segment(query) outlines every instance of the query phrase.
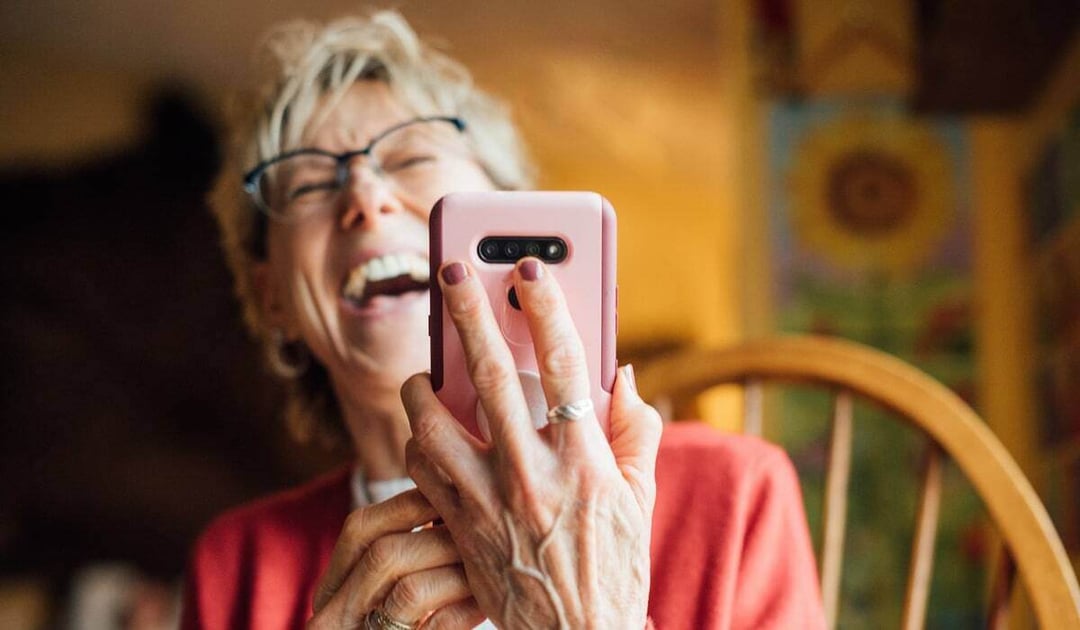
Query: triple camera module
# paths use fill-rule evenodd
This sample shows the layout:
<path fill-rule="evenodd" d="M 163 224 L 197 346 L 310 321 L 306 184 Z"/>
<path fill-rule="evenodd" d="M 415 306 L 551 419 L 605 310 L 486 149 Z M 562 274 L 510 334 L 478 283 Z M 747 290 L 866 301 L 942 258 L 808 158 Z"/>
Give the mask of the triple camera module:
<path fill-rule="evenodd" d="M 556 237 L 488 237 L 481 240 L 478 246 L 478 254 L 482 260 L 489 263 L 515 263 L 524 256 L 538 257 L 546 263 L 559 263 L 567 257 L 567 247 L 565 241 Z"/>

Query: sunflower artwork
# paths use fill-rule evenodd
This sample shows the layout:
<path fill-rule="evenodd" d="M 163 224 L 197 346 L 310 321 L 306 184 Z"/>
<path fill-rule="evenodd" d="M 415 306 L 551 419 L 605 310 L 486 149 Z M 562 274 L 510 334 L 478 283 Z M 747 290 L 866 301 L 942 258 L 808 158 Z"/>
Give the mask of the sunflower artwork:
<path fill-rule="evenodd" d="M 813 101 L 773 106 L 769 116 L 768 212 L 776 322 L 783 331 L 837 335 L 875 346 L 919 366 L 971 401 L 974 388 L 970 222 L 968 211 L 968 149 L 964 127 L 952 120 L 914 118 L 896 101 Z M 915 504 L 922 437 L 887 419 L 885 411 L 857 407 L 840 627 L 892 627 L 899 623 Z M 955 470 L 947 473 L 927 627 L 971 627 L 979 625 L 986 545 L 978 500 Z M 772 437 L 782 442 L 799 468 L 811 527 L 820 532 L 821 480 L 827 436 L 828 398 L 794 390 L 779 402 L 782 419 Z"/>

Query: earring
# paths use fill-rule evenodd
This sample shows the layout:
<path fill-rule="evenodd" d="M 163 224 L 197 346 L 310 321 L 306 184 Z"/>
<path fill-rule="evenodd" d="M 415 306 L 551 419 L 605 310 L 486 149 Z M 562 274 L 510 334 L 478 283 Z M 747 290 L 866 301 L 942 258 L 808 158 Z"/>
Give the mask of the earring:
<path fill-rule="evenodd" d="M 296 379 L 306 372 L 310 365 L 310 354 L 302 341 L 291 342 L 287 341 L 281 329 L 275 328 L 270 331 L 270 338 L 266 348 L 266 358 L 273 372 L 280 377 L 287 379 Z"/>

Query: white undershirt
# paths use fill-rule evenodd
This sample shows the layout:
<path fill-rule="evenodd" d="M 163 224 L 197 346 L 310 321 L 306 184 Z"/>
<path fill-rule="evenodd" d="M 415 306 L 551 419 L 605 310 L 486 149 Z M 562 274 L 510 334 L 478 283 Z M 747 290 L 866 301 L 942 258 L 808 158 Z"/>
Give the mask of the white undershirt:
<path fill-rule="evenodd" d="M 351 479 L 351 489 L 353 501 L 353 509 L 384 501 L 405 491 L 416 487 L 412 479 L 407 477 L 374 481 L 366 481 L 361 470 L 357 467 L 353 472 Z"/>
<path fill-rule="evenodd" d="M 366 481 L 358 466 L 353 472 L 350 485 L 351 489 L 353 509 L 384 501 L 405 491 L 416 487 L 412 479 L 406 477 L 386 480 Z M 489 620 L 486 620 L 473 630 L 496 630 L 496 626 Z"/>

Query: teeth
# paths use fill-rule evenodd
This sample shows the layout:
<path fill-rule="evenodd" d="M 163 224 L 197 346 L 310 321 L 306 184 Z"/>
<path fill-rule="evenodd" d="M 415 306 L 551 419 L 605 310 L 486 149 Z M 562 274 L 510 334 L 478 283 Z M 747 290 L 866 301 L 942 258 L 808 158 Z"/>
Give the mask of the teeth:
<path fill-rule="evenodd" d="M 376 282 L 403 275 L 408 275 L 417 282 L 426 282 L 430 279 L 428 260 L 412 254 L 390 254 L 371 259 L 365 263 L 354 268 L 350 273 L 345 285 L 343 292 L 345 296 L 356 299 L 362 299 L 368 282 Z"/>
<path fill-rule="evenodd" d="M 394 277 L 402 274 L 404 270 L 402 266 L 407 263 L 399 261 L 399 256 L 387 256 L 383 261 L 386 277 Z"/>
<path fill-rule="evenodd" d="M 387 265 L 383 260 L 387 257 L 371 259 L 367 264 L 366 275 L 370 281 L 378 281 L 389 277 Z"/>
<path fill-rule="evenodd" d="M 410 276 L 416 281 L 425 282 L 429 281 L 430 277 L 430 270 L 428 261 L 418 258 L 413 258 L 409 271 Z"/>
<path fill-rule="evenodd" d="M 362 299 L 366 283 L 366 266 L 359 266 L 351 272 L 344 287 L 343 294 L 347 297 L 357 299 Z"/>

